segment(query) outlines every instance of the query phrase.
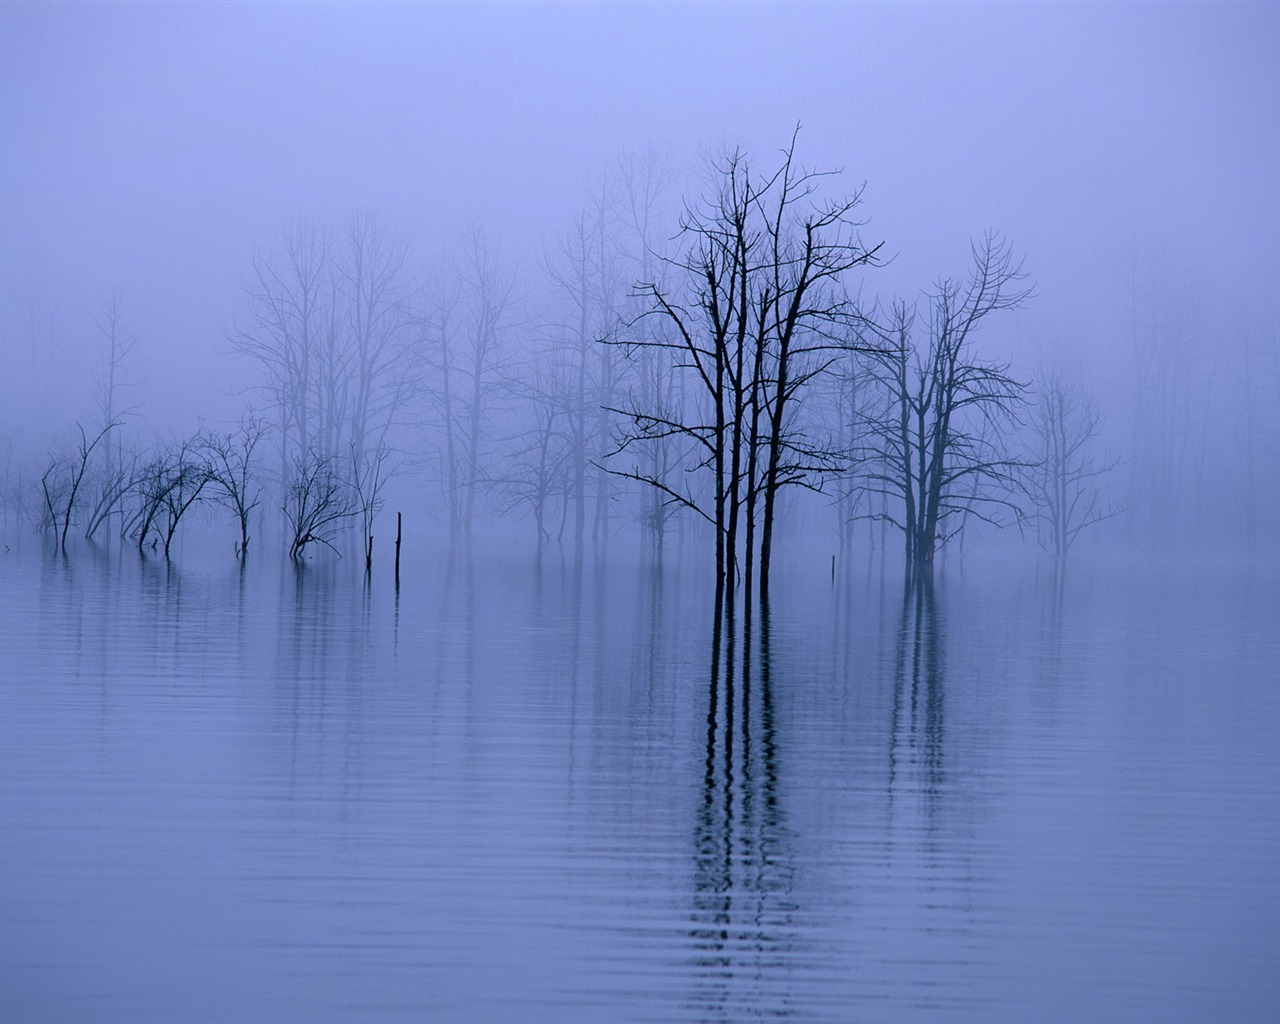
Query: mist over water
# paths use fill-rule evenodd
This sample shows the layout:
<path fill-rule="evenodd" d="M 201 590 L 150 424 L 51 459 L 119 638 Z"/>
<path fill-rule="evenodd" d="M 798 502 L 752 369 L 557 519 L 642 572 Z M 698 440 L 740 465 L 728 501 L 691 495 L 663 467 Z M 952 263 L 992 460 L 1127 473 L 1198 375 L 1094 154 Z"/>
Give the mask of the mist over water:
<path fill-rule="evenodd" d="M 202 5 L 0 4 L 0 1019 L 20 1021 L 742 1021 L 1269 1021 L 1280 1019 L 1280 747 L 1280 336 L 1276 284 L 1280 5 L 442 4 Z"/>

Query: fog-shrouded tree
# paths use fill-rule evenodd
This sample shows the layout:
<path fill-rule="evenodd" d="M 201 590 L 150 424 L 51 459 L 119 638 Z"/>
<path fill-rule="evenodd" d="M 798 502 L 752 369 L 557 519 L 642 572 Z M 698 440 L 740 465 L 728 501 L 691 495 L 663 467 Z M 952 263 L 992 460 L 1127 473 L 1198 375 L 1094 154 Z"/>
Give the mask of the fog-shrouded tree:
<path fill-rule="evenodd" d="M 421 387 L 416 338 L 418 323 L 414 306 L 420 287 L 410 272 L 410 239 L 381 221 L 374 212 L 363 212 L 352 217 L 347 228 L 343 250 L 337 264 L 337 285 L 349 376 L 346 386 L 344 435 L 334 442 L 351 447 L 357 460 L 388 446 L 389 433 L 403 424 L 408 409 Z"/>
<path fill-rule="evenodd" d="M 336 384 L 337 319 L 334 304 L 332 272 L 332 232 L 315 222 L 296 221 L 283 234 L 273 250 L 255 252 L 245 286 L 249 307 L 247 324 L 236 326 L 232 340 L 234 350 L 257 364 L 261 377 L 255 388 L 264 396 L 267 413 L 273 420 L 280 447 L 281 480 L 287 479 L 292 459 L 324 443 L 339 406 Z"/>
<path fill-rule="evenodd" d="M 560 368 L 562 387 L 554 394 L 542 391 L 555 407 L 537 411 L 544 432 L 553 416 L 563 419 L 569 455 L 568 465 L 573 541 L 580 549 L 586 534 L 589 498 L 596 509 L 596 522 L 604 514 L 600 506 L 606 499 L 597 479 L 595 496 L 589 495 L 590 479 L 599 445 L 600 425 L 605 392 L 611 385 L 611 363 L 602 356 L 599 341 L 613 330 L 615 302 L 610 274 L 613 264 L 613 241 L 606 200 L 598 194 L 595 202 L 579 210 L 558 244 L 556 253 L 546 260 L 545 272 L 560 313 L 551 326 L 551 357 Z"/>
<path fill-rule="evenodd" d="M 513 382 L 515 409 L 521 425 L 520 432 L 508 441 L 508 455 L 499 478 L 495 479 L 499 512 L 531 515 L 534 524 L 535 542 L 540 550 L 543 542 L 562 539 L 578 494 L 575 473 L 578 452 L 573 412 L 577 407 L 574 366 L 565 364 L 555 351 L 535 357 L 520 381 Z"/>
<path fill-rule="evenodd" d="M 350 470 L 355 508 L 361 523 L 361 537 L 366 577 L 372 573 L 373 529 L 377 517 L 384 505 L 383 490 L 395 467 L 389 464 L 391 452 L 384 443 L 373 449 L 360 449 L 353 441 L 350 451 Z"/>
<path fill-rule="evenodd" d="M 877 248 L 867 248 L 857 234 L 861 189 L 829 200 L 818 194 L 828 175 L 798 166 L 794 136 L 777 165 L 758 175 L 745 153 L 736 149 L 715 164 L 706 196 L 686 209 L 681 221 L 682 254 L 668 259 L 666 281 L 641 282 L 636 289 L 646 307 L 625 342 L 632 351 L 653 348 L 671 351 L 697 396 L 678 409 L 632 403 L 615 410 L 627 420 L 612 458 L 616 473 L 654 487 L 673 505 L 688 508 L 714 529 L 717 593 L 723 597 L 742 571 L 748 595 L 757 569 L 760 593 L 767 593 L 779 493 L 787 486 L 817 486 L 819 476 L 836 468 L 834 453 L 806 429 L 796 414 L 807 388 L 835 359 L 835 348 L 848 344 L 859 317 L 846 285 L 851 272 L 874 263 Z M 663 477 L 640 455 L 648 446 L 673 439 L 693 444 L 695 453 Z"/>
<path fill-rule="evenodd" d="M 473 227 L 463 235 L 457 256 L 442 266 L 431 287 L 423 331 L 427 354 L 422 360 L 432 448 L 439 474 L 443 502 L 452 537 L 469 538 L 484 487 L 496 474 L 493 466 L 494 422 L 509 388 L 503 365 L 513 360 L 513 334 L 523 322 L 516 295 L 517 277 L 481 228 Z"/>
<path fill-rule="evenodd" d="M 145 553 L 147 539 L 151 537 L 153 549 L 163 543 L 164 558 L 169 559 L 174 538 L 182 519 L 201 499 L 212 478 L 211 466 L 206 457 L 206 448 L 203 436 L 195 435 L 190 437 L 157 446 L 151 456 L 143 460 L 137 473 L 134 487 L 137 503 L 133 513 L 125 522 L 125 532 L 135 540 L 140 553 Z"/>
<path fill-rule="evenodd" d="M 609 472 L 604 460 L 612 448 L 619 396 L 641 383 L 645 360 L 628 360 L 617 343 L 637 312 L 630 282 L 653 279 L 652 267 L 662 229 L 659 223 L 661 200 L 672 179 L 669 161 L 656 150 L 624 155 L 608 165 L 589 185 L 587 198 L 542 261 L 548 300 L 542 319 L 541 356 L 555 364 L 558 383 L 553 390 L 540 385 L 530 397 L 540 394 L 555 406 L 534 412 L 544 436 L 552 419 L 566 446 L 569 507 L 565 510 L 575 550 L 580 555 L 587 536 L 600 556 L 611 533 L 611 517 L 623 498 L 617 477 Z"/>
<path fill-rule="evenodd" d="M 863 440 L 857 454 L 873 506 L 860 514 L 887 521 L 903 532 L 907 570 L 922 577 L 931 574 L 936 551 L 957 535 L 971 516 L 997 525 L 1020 510 L 1014 496 L 1020 461 L 1006 443 L 1028 386 L 1011 375 L 1009 362 L 983 358 L 975 349 L 975 337 L 985 318 L 995 312 L 1019 307 L 1029 295 L 1022 266 L 1004 239 L 990 233 L 972 245 L 973 264 L 967 277 L 942 279 L 923 299 L 923 316 L 916 303 L 896 302 L 885 316 L 869 316 L 862 333 L 871 341 L 856 358 L 862 361 L 880 392 L 879 406 L 862 417 Z M 876 509 L 877 495 L 886 501 Z"/>
<path fill-rule="evenodd" d="M 1053 368 L 1040 381 L 1030 417 L 1031 448 L 1025 480 L 1040 543 L 1061 563 L 1082 531 L 1121 514 L 1125 505 L 1106 498 L 1106 479 L 1121 461 L 1100 451 L 1101 417 L 1096 403 L 1078 384 L 1068 381 L 1060 371 Z"/>
<path fill-rule="evenodd" d="M 408 411 L 421 385 L 418 339 L 417 284 L 411 272 L 409 240 L 371 212 L 352 216 L 344 234 L 316 222 L 298 221 L 289 227 L 271 250 L 255 253 L 246 284 L 248 320 L 232 332 L 233 349 L 256 364 L 260 375 L 256 388 L 265 397 L 264 411 L 278 440 L 282 491 L 291 491 L 294 471 L 317 457 L 345 471 L 353 448 L 358 456 L 388 445 L 391 433 L 408 423 Z"/>
<path fill-rule="evenodd" d="M 626 280 L 648 282 L 667 289 L 668 245 L 674 224 L 666 205 L 677 179 L 674 164 L 666 152 L 652 147 L 620 156 L 616 166 L 620 212 L 621 259 Z M 615 375 L 617 389 L 631 393 L 627 404 L 657 411 L 662 418 L 675 421 L 681 418 L 677 411 L 684 406 L 688 392 L 687 381 L 676 365 L 679 359 L 672 348 L 645 345 L 632 350 L 623 371 Z M 676 509 L 658 488 L 649 486 L 642 489 L 640 519 L 648 531 L 655 564 L 661 564 L 667 532 Z M 677 438 L 655 439 L 645 446 L 646 473 L 654 479 L 667 480 L 676 465 L 688 454 L 687 445 Z M 645 297 L 628 286 L 622 305 L 624 322 L 634 324 L 645 309 Z M 643 322 L 643 332 L 661 332 L 664 326 L 652 319 Z M 608 441 L 612 443 L 617 424 L 611 420 Z M 630 335 L 624 326 L 617 331 L 624 342 Z M 613 346 L 602 346 L 604 352 L 613 352 Z M 605 466 L 606 447 L 599 462 Z M 621 401 L 608 395 L 609 403 Z"/>
<path fill-rule="evenodd" d="M 261 502 L 261 482 L 255 468 L 254 452 L 267 433 L 266 424 L 250 414 L 236 431 L 223 433 L 209 432 L 204 436 L 204 447 L 210 474 L 210 500 L 230 511 L 236 518 L 240 538 L 236 544 L 236 556 L 242 560 L 246 558 L 250 539 L 249 526 L 251 513 Z"/>
<path fill-rule="evenodd" d="M 833 475 L 829 489 L 835 512 L 838 550 L 841 558 L 847 560 L 853 549 L 855 529 L 865 510 L 865 503 L 873 499 L 865 491 L 862 468 L 857 457 L 858 450 L 866 436 L 866 421 L 870 405 L 875 401 L 873 380 L 860 363 L 853 360 L 846 360 L 836 367 L 824 382 L 820 412 L 840 461 L 839 471 Z"/>
<path fill-rule="evenodd" d="M 86 478 L 89 473 L 93 454 L 119 423 L 109 422 L 91 438 L 80 423 L 76 425 L 80 440 L 74 450 L 65 454 L 52 456 L 41 478 L 44 514 L 43 523 L 53 534 L 61 550 L 65 552 L 68 533 L 72 523 L 77 521 L 87 496 Z"/>
<path fill-rule="evenodd" d="M 284 496 L 283 511 L 290 530 L 290 558 L 297 562 L 311 544 L 320 544 L 336 551 L 333 541 L 341 528 L 361 511 L 348 473 L 336 457 L 312 451 L 296 458 L 289 477 L 289 484 Z"/>
<path fill-rule="evenodd" d="M 141 337 L 133 322 L 121 292 L 117 289 L 100 299 L 95 324 L 104 342 L 101 369 L 97 386 L 101 420 L 104 425 L 119 422 L 136 411 L 137 405 L 126 405 L 125 391 L 135 386 L 137 382 L 129 379 L 133 359 Z M 102 448 L 103 464 L 108 477 L 113 475 L 114 466 L 120 455 L 122 441 L 118 436 L 107 438 Z"/>

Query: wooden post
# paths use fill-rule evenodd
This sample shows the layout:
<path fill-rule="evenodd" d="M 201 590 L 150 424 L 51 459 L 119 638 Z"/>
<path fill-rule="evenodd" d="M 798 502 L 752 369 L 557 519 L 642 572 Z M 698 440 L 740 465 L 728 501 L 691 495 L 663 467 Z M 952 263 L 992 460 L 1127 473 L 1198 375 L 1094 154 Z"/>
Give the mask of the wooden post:
<path fill-rule="evenodd" d="M 400 563 L 401 541 L 401 513 L 397 511 L 397 528 L 395 544 L 395 585 L 398 591 L 400 581 Z"/>

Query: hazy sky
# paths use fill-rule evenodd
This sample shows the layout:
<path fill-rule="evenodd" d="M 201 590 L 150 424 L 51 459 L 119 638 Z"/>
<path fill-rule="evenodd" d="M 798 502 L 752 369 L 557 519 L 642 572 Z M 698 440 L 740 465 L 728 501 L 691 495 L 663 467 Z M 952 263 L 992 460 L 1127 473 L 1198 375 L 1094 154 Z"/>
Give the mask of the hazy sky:
<path fill-rule="evenodd" d="M 68 353 L 81 359 L 93 337 L 88 315 L 98 295 L 121 287 L 146 341 L 147 410 L 160 417 L 224 407 L 235 377 L 222 357 L 250 255 L 300 213 L 339 222 L 369 205 L 412 231 L 424 258 L 447 249 L 458 226 L 478 218 L 532 274 L 544 238 L 564 228 L 589 179 L 621 151 L 656 144 L 684 163 L 717 144 L 740 142 L 769 159 L 799 121 L 804 162 L 845 167 L 851 187 L 865 180 L 866 235 L 900 256 L 883 287 L 910 288 L 963 268 L 969 237 L 989 227 L 1004 231 L 1025 254 L 1040 298 L 1019 323 L 1024 335 L 1091 338 L 1102 347 L 1117 313 L 1117 275 L 1136 248 L 1212 308 L 1233 309 L 1243 296 L 1265 307 L 1280 268 L 1275 241 L 1280 235 L 1280 5 L 576 4 L 330 5 L 0 4 L 0 252 L 10 396 L 15 389 L 14 294 L 35 287 L 57 295 L 65 311 Z"/>

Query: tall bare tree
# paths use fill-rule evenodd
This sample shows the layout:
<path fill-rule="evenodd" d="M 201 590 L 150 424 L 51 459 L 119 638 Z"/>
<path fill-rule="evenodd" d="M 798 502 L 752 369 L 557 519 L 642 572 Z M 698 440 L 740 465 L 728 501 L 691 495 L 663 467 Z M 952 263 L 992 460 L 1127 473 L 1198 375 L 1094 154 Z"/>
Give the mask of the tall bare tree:
<path fill-rule="evenodd" d="M 1020 461 L 1002 444 L 1027 386 L 1011 376 L 1009 363 L 984 359 L 973 350 L 976 332 L 990 313 L 1019 307 L 1029 295 L 1022 266 L 1003 239 L 990 233 L 972 246 L 973 265 L 967 279 L 943 279 L 926 298 L 926 320 L 919 326 L 916 304 L 896 302 L 883 322 L 870 317 L 863 332 L 873 340 L 858 358 L 864 359 L 881 392 L 882 405 L 863 419 L 867 438 L 858 451 L 866 470 L 867 490 L 888 499 L 886 507 L 862 514 L 891 523 L 903 532 L 907 566 L 912 573 L 930 574 L 936 551 L 957 534 L 969 516 L 1000 523 L 1002 511 L 1018 512 L 1012 496 Z"/>
<path fill-rule="evenodd" d="M 433 290 L 430 321 L 431 355 L 425 362 L 430 379 L 426 388 L 432 399 L 438 431 L 434 446 L 439 454 L 442 494 L 453 536 L 469 538 L 482 491 L 494 473 L 490 467 L 495 415 L 508 388 L 501 366 L 513 359 L 511 336 L 521 322 L 516 297 L 516 277 L 482 229 L 474 226 L 464 235 L 458 257 L 442 273 Z"/>
<path fill-rule="evenodd" d="M 694 409 L 670 411 L 634 405 L 616 410 L 630 421 L 612 458 L 620 461 L 629 451 L 677 437 L 695 444 L 699 454 L 680 472 L 662 478 L 639 461 L 614 472 L 655 487 L 672 503 L 690 509 L 714 527 L 717 590 L 722 596 L 743 568 L 748 594 L 753 570 L 758 569 L 760 592 L 767 593 L 779 492 L 786 486 L 816 486 L 819 475 L 835 467 L 834 455 L 804 430 L 795 415 L 806 387 L 832 364 L 836 347 L 847 343 L 859 317 L 845 285 L 850 272 L 874 263 L 877 249 L 864 246 L 857 234 L 861 190 L 827 201 L 817 195 L 827 173 L 803 169 L 796 163 L 794 136 L 776 168 L 757 176 L 742 150 L 733 151 L 715 166 L 709 194 L 681 217 L 685 253 L 669 261 L 673 284 L 642 282 L 637 289 L 648 305 L 639 322 L 652 320 L 664 328 L 629 338 L 629 347 L 671 349 L 701 396 Z M 704 476 L 707 486 L 697 491 L 680 477 Z"/>

